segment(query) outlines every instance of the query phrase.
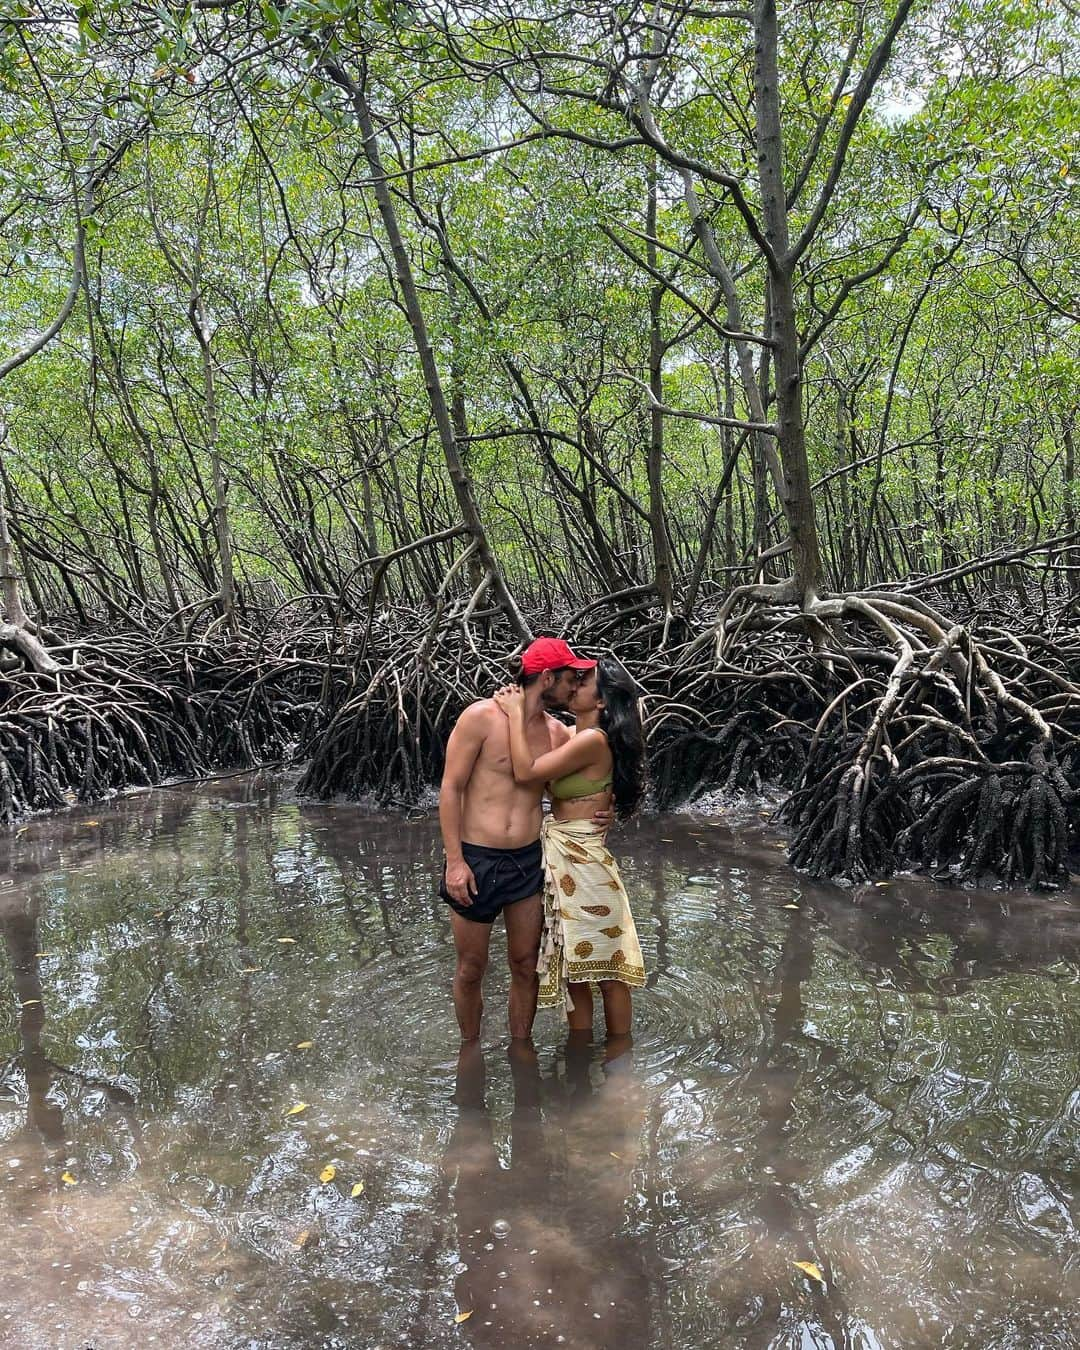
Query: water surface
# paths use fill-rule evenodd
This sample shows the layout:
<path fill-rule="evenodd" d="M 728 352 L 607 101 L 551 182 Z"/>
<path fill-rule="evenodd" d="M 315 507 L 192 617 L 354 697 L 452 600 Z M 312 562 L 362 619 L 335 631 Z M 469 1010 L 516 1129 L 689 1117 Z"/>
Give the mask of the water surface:
<path fill-rule="evenodd" d="M 1080 1347 L 1080 911 L 1075 894 L 1038 899 L 950 891 L 910 879 L 848 893 L 795 877 L 765 822 L 671 817 L 644 821 L 615 835 L 649 968 L 632 1046 L 573 1045 L 550 1014 L 538 1019 L 535 1052 L 507 1050 L 505 944 L 494 934 L 483 1045 L 460 1058 L 448 990 L 454 957 L 445 909 L 433 895 L 439 843 L 434 820 L 388 818 L 351 805 L 303 806 L 273 778 L 163 790 L 34 822 L 0 842 L 0 1226 L 0 1347 L 572 1346 L 577 1347 Z"/>

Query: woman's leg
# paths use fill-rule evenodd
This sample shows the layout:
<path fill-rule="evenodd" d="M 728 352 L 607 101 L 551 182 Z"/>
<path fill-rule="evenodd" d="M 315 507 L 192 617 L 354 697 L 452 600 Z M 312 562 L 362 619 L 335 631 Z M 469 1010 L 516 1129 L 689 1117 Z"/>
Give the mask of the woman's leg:
<path fill-rule="evenodd" d="M 625 1036 L 630 1032 L 632 1021 L 632 1007 L 630 987 L 621 981 L 615 980 L 606 980 L 600 982 L 604 1006 L 606 1026 L 608 1036 Z"/>
<path fill-rule="evenodd" d="M 568 988 L 574 1007 L 568 1014 L 569 1029 L 573 1031 L 591 1030 L 593 1025 L 593 998 L 591 985 L 587 983 L 569 983 Z"/>

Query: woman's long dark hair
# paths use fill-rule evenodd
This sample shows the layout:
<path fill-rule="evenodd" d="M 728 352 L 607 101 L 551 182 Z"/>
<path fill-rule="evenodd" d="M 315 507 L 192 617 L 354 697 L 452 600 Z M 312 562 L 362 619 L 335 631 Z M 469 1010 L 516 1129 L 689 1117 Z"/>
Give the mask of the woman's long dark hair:
<path fill-rule="evenodd" d="M 606 734 L 613 761 L 613 796 L 615 813 L 621 819 L 628 819 L 640 805 L 645 789 L 645 747 L 635 682 L 619 661 L 612 657 L 601 657 L 597 669 L 597 694 L 603 702 L 599 719 L 599 728 Z"/>

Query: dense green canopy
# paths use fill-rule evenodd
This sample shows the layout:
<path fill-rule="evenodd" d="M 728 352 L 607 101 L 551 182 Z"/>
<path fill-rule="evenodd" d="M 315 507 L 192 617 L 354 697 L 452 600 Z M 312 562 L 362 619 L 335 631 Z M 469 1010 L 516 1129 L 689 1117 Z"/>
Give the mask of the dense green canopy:
<path fill-rule="evenodd" d="M 673 581 L 674 604 L 691 604 L 754 576 L 756 556 L 787 538 L 761 417 L 775 417 L 759 160 L 762 129 L 753 69 L 769 8 L 580 3 L 557 13 L 501 0 L 463 7 L 310 0 L 291 5 L 204 0 L 185 5 L 21 0 L 0 13 L 0 340 L 3 485 L 11 530 L 34 605 L 47 612 L 159 614 L 230 590 L 249 608 L 308 593 L 362 597 L 365 559 L 462 523 L 462 510 L 375 189 L 387 185 L 465 472 L 493 558 L 520 599 L 571 611 L 590 596 Z M 779 123 L 802 383 L 800 402 L 827 588 L 847 588 L 1074 531 L 1080 299 L 1077 15 L 1054 0 L 819 0 L 778 6 Z M 408 555 L 389 582 L 404 599 L 433 593 L 462 549 L 455 538 Z M 467 594 L 485 579 L 473 555 L 451 582 Z M 372 116 L 381 181 L 363 134 L 360 103 Z M 8 370 L 61 316 L 54 340 Z"/>

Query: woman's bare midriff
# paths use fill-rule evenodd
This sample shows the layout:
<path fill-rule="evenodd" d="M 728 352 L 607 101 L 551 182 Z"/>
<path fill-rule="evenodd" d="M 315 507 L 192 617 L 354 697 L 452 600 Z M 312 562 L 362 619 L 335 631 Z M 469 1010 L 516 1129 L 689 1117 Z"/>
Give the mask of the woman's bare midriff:
<path fill-rule="evenodd" d="M 591 819 L 596 811 L 609 809 L 612 801 L 612 792 L 605 790 L 582 797 L 552 801 L 552 814 L 555 819 L 561 821 Z"/>

